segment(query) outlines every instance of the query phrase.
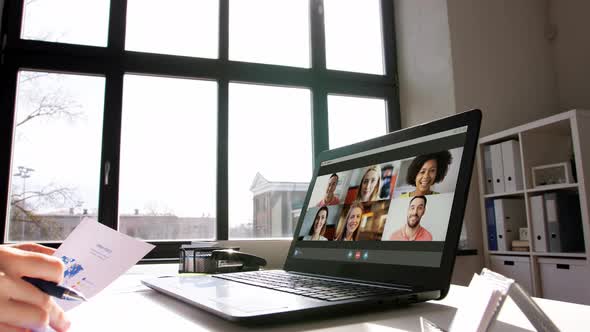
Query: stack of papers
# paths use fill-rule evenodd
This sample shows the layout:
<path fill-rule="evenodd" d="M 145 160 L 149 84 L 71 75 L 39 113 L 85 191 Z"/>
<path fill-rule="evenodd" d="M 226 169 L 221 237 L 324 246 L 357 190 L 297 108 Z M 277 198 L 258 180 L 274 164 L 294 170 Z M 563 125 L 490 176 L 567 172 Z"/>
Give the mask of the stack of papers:
<path fill-rule="evenodd" d="M 558 332 L 559 330 L 556 326 L 522 287 L 514 280 L 484 268 L 479 275 L 475 274 L 468 287 L 469 297 L 458 309 L 449 330 L 450 332 L 461 331 L 487 331 L 488 327 L 494 322 L 507 296 L 510 296 L 514 302 L 538 331 L 547 332 Z M 423 331 L 431 331 L 423 329 Z"/>
<path fill-rule="evenodd" d="M 485 268 L 479 276 L 475 273 L 469 285 L 470 301 L 459 307 L 450 328 L 450 332 L 459 331 L 470 331 L 485 332 L 499 310 L 514 280 L 510 279 L 486 269 Z"/>

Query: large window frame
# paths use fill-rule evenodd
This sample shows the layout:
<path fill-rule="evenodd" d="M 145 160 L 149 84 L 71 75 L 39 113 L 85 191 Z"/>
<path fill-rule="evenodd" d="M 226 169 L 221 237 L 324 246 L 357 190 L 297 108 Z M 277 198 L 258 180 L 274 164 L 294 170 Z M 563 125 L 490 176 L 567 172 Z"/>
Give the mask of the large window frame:
<path fill-rule="evenodd" d="M 218 82 L 217 164 L 216 233 L 217 240 L 228 240 L 229 230 L 227 189 L 228 185 L 228 87 L 230 82 L 307 88 L 311 90 L 312 100 L 312 125 L 313 159 L 323 150 L 329 148 L 328 133 L 328 94 L 380 98 L 386 101 L 387 122 L 386 127 L 389 132 L 401 128 L 400 118 L 394 23 L 394 8 L 392 0 L 381 0 L 384 75 L 377 75 L 331 70 L 326 68 L 323 0 L 310 0 L 310 34 L 311 68 L 303 68 L 233 61 L 228 59 L 229 35 L 229 0 L 219 0 L 219 54 L 217 59 L 210 59 L 138 52 L 125 50 L 126 13 L 127 0 L 111 1 L 108 31 L 108 42 L 106 47 L 88 46 L 20 39 L 24 0 L 4 1 L 2 25 L 2 50 L 0 62 L 0 135 L 3 143 L 0 147 L 0 199 L 5 202 L 0 211 L 0 243 L 4 242 L 4 235 L 6 228 L 9 185 L 17 79 L 18 72 L 23 69 L 105 76 L 104 116 L 101 161 L 101 180 L 105 177 L 105 165 L 110 164 L 110 172 L 108 185 L 101 181 L 99 196 L 99 221 L 116 230 L 118 219 L 118 194 L 123 80 L 125 73 L 187 78 L 210 79 Z M 149 242 L 158 246 L 146 258 L 169 258 L 178 257 L 178 246 L 186 241 Z M 49 243 L 56 248 L 60 243 Z"/>

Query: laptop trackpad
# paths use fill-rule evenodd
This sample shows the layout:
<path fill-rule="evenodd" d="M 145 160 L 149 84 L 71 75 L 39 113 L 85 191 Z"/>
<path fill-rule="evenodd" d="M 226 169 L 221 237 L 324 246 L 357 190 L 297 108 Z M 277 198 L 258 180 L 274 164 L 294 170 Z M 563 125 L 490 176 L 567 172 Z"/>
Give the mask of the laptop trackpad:
<path fill-rule="evenodd" d="M 269 301 L 268 298 L 264 299 L 253 296 L 228 296 L 226 297 L 221 297 L 211 298 L 211 300 L 220 304 L 246 313 L 250 313 L 268 311 L 283 310 L 289 307 L 289 305 L 293 303 L 292 299 L 288 299 L 280 296 L 274 297 L 272 301 Z"/>

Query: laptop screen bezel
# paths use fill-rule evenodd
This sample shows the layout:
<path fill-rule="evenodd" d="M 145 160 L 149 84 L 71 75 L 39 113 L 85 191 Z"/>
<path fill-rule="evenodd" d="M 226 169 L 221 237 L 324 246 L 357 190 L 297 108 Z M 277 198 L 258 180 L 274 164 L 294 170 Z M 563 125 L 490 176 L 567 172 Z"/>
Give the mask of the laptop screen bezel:
<path fill-rule="evenodd" d="M 312 180 L 301 211 L 307 211 L 311 194 L 320 170 L 320 166 L 323 161 L 344 157 L 353 154 L 449 130 L 467 126 L 460 167 L 452 205 L 447 233 L 442 253 L 441 263 L 439 267 L 431 267 L 366 263 L 352 263 L 293 258 L 293 253 L 298 241 L 298 236 L 303 223 L 304 213 L 300 216 L 284 267 L 288 271 L 325 275 L 337 278 L 354 279 L 410 287 L 416 290 L 442 290 L 442 297 L 448 292 L 463 220 L 474 161 L 481 120 L 481 111 L 476 109 L 423 124 L 393 132 L 383 136 L 336 149 L 324 151 L 316 158 Z"/>

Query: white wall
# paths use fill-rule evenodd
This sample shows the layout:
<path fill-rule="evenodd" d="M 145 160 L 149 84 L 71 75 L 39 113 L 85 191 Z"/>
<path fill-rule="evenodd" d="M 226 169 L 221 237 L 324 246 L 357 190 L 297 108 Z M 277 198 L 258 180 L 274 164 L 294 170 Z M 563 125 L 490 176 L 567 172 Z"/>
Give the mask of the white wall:
<path fill-rule="evenodd" d="M 484 114 L 482 125 L 482 136 L 557 113 L 558 109 L 557 87 L 550 42 L 545 36 L 545 30 L 548 20 L 548 15 L 545 2 L 537 0 L 469 0 L 449 0 L 448 5 L 456 104 L 458 109 L 481 108 Z"/>
<path fill-rule="evenodd" d="M 451 50 L 446 2 L 438 0 L 395 0 L 395 21 L 398 70 L 400 85 L 400 99 L 402 127 L 407 127 L 437 118 L 450 115 L 456 112 L 454 97 L 453 76 L 451 56 Z"/>
<path fill-rule="evenodd" d="M 448 9 L 453 68 L 455 99 L 458 111 L 478 107 L 483 113 L 481 132 L 480 137 L 559 112 L 556 78 L 551 49 L 551 41 L 547 39 L 545 34 L 548 22 L 547 2 L 535 0 L 521 0 L 517 1 L 505 0 L 448 0 Z M 482 264 L 483 239 L 478 185 L 477 180 L 478 172 L 474 170 L 469 196 L 464 219 L 470 245 L 477 244 Z M 461 279 L 479 270 L 475 263 L 457 273 Z"/>
<path fill-rule="evenodd" d="M 554 62 L 557 74 L 557 80 L 559 95 L 559 109 L 563 111 L 576 108 L 590 109 L 590 0 L 554 0 L 549 2 L 550 20 L 556 27 L 556 36 L 553 42 L 553 50 Z"/>

